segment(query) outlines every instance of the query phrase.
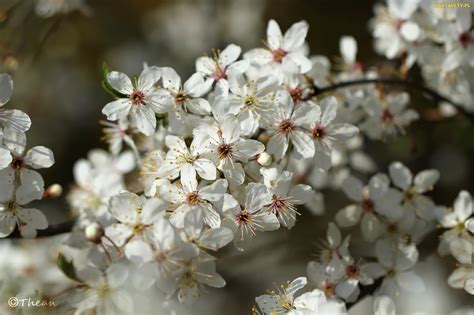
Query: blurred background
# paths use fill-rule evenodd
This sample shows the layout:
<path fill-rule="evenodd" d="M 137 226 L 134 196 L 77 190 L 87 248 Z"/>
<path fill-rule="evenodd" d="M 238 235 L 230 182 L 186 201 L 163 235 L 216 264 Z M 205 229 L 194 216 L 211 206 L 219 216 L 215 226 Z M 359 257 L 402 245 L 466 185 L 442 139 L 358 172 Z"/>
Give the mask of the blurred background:
<path fill-rule="evenodd" d="M 285 31 L 292 23 L 305 19 L 310 23 L 310 29 L 307 39 L 312 54 L 325 55 L 332 58 L 339 54 L 339 38 L 343 35 L 353 35 L 358 42 L 358 59 L 367 65 L 373 65 L 383 58 L 373 53 L 371 36 L 368 27 L 375 1 L 309 0 L 171 0 L 167 1 L 153 0 L 0 0 L 0 72 L 10 72 L 15 82 L 15 91 L 8 106 L 23 110 L 30 115 L 33 125 L 27 136 L 30 145 L 44 145 L 55 151 L 56 165 L 43 173 L 47 183 L 59 183 L 66 187 L 73 182 L 72 168 L 76 160 L 85 156 L 90 149 L 97 147 L 107 148 L 100 140 L 102 135 L 99 120 L 105 119 L 100 110 L 111 98 L 101 87 L 101 66 L 104 61 L 113 69 L 130 74 L 139 74 L 145 61 L 150 65 L 170 66 L 176 69 L 183 79 L 193 73 L 195 59 L 234 42 L 244 50 L 261 45 L 265 35 L 267 21 L 273 17 Z M 260 235 L 253 249 L 241 254 L 230 247 L 219 253 L 218 270 L 229 283 L 225 290 L 213 290 L 199 302 L 192 314 L 220 314 L 219 310 L 225 310 L 226 314 L 248 314 L 254 297 L 279 284 L 305 273 L 305 265 L 317 251 L 315 243 L 324 236 L 328 219 L 348 201 L 338 193 L 325 189 L 326 211 L 325 216 L 315 216 L 305 211 L 295 228 Z M 387 143 L 366 142 L 366 151 L 371 154 L 380 170 L 385 171 L 391 161 L 400 160 L 415 172 L 427 168 L 437 168 L 441 174 L 441 180 L 435 191 L 435 201 L 450 206 L 459 190 L 464 189 L 474 192 L 474 127 L 461 118 L 454 118 L 436 123 L 421 121 L 413 124 L 404 137 L 389 139 Z M 399 297 L 405 302 L 401 307 L 402 312 L 424 311 L 428 313 L 444 314 L 469 302 L 465 292 L 448 289 L 446 280 L 454 264 L 454 260 L 429 257 L 420 268 L 428 284 L 428 293 L 422 296 Z M 68 208 L 64 201 L 60 200 L 43 207 L 51 222 L 60 222 L 68 216 Z M 421 111 L 436 105 L 413 93 L 413 105 Z M 368 310 L 362 305 L 352 311 L 367 315 Z"/>

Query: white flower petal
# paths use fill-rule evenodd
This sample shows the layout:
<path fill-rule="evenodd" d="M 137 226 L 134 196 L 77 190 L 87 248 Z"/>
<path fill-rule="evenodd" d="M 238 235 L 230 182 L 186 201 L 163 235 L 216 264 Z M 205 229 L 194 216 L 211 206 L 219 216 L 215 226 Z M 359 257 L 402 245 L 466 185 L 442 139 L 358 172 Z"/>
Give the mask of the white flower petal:
<path fill-rule="evenodd" d="M 155 66 L 151 66 L 153 67 L 146 67 L 141 73 L 138 79 L 137 86 L 138 90 L 142 91 L 147 91 L 151 90 L 160 78 L 161 76 L 161 72 L 159 68 Z"/>
<path fill-rule="evenodd" d="M 189 110 L 191 112 L 200 115 L 206 115 L 210 113 L 211 111 L 211 107 L 209 103 L 206 99 L 202 98 L 197 98 L 195 99 L 190 99 L 186 101 L 185 100 L 185 105 Z"/>
<path fill-rule="evenodd" d="M 338 225 L 344 228 L 346 227 L 350 227 L 356 225 L 360 220 L 362 213 L 361 209 L 359 206 L 355 205 L 350 205 L 338 211 L 335 217 L 335 219 Z"/>
<path fill-rule="evenodd" d="M 374 315 L 396 315 L 396 313 L 395 306 L 393 301 L 390 297 L 386 296 L 379 296 L 375 299 L 373 307 Z"/>
<path fill-rule="evenodd" d="M 224 50 L 223 49 L 219 55 L 219 60 L 221 64 L 221 67 L 226 67 L 233 62 L 237 60 L 241 52 L 241 48 L 238 46 L 234 44 L 230 44 Z"/>
<path fill-rule="evenodd" d="M 276 49 L 280 48 L 281 45 L 283 40 L 283 36 L 280 28 L 278 24 L 275 20 L 271 19 L 268 23 L 267 29 L 266 34 L 267 32 L 267 37 L 268 45 L 270 49 Z"/>
<path fill-rule="evenodd" d="M 271 137 L 267 145 L 267 152 L 274 155 L 275 159 L 278 160 L 282 158 L 285 154 L 287 150 L 288 146 L 288 138 L 284 135 L 280 133 L 278 133 Z M 314 144 L 313 147 L 314 149 Z"/>
<path fill-rule="evenodd" d="M 128 192 L 123 192 L 119 194 L 114 196 L 110 200 L 108 209 L 111 214 L 119 221 L 125 223 L 134 223 L 137 216 L 142 206 L 140 201 L 140 197 L 132 193 Z"/>
<path fill-rule="evenodd" d="M 290 195 L 297 205 L 298 204 L 304 204 L 311 201 L 315 195 L 315 191 L 313 190 L 311 186 L 308 185 L 298 184 L 291 190 L 289 195 Z"/>
<path fill-rule="evenodd" d="M 4 211 L 0 212 L 0 236 L 1 238 L 5 237 L 9 235 L 14 231 L 16 224 L 16 217 L 12 215 L 12 213 L 8 211 Z"/>
<path fill-rule="evenodd" d="M 5 105 L 10 99 L 12 95 L 13 91 L 13 81 L 10 76 L 9 74 L 3 73 L 4 74 L 0 74 L 0 107 Z"/>
<path fill-rule="evenodd" d="M 107 74 L 107 80 L 111 87 L 117 91 L 123 94 L 128 95 L 132 94 L 133 90 L 133 88 L 132 83 L 129 77 L 123 73 L 115 71 L 113 71 Z"/>
<path fill-rule="evenodd" d="M 208 180 L 213 180 L 216 178 L 217 174 L 216 168 L 214 164 L 209 160 L 208 159 L 200 158 L 201 159 L 197 159 L 194 163 L 194 167 L 201 178 Z"/>
<path fill-rule="evenodd" d="M 200 189 L 200 194 L 203 199 L 213 202 L 220 200 L 223 196 L 227 189 L 228 184 L 226 180 L 224 179 L 221 179 L 217 180 L 212 184 L 204 187 Z"/>
<path fill-rule="evenodd" d="M 336 117 L 338 106 L 337 99 L 333 96 L 329 96 L 324 98 L 321 102 L 320 106 L 321 110 L 321 122 L 320 120 L 321 125 L 325 127 L 326 126 Z"/>
<path fill-rule="evenodd" d="M 406 189 L 412 184 L 413 176 L 410 170 L 404 165 L 400 162 L 393 162 L 389 167 L 389 173 L 394 185 L 404 190 Z"/>
<path fill-rule="evenodd" d="M 397 284 L 404 289 L 405 289 L 411 292 L 424 292 L 426 288 L 423 279 L 417 275 L 417 274 L 412 271 L 407 271 L 409 272 L 404 272 L 400 273 L 395 276 L 396 278 Z"/>
<path fill-rule="evenodd" d="M 294 146 L 296 151 L 304 158 L 311 158 L 315 155 L 315 150 L 314 143 L 310 136 L 306 133 L 305 132 L 296 130 L 297 131 L 293 131 L 290 137 L 291 141 Z"/>
<path fill-rule="evenodd" d="M 38 200 L 42 199 L 44 191 L 44 181 L 42 177 L 38 172 L 26 169 L 24 169 L 20 174 L 20 178 L 21 184 L 16 191 L 17 204 L 24 205 L 34 200 Z"/>
<path fill-rule="evenodd" d="M 335 141 L 345 142 L 354 137 L 359 133 L 359 129 L 355 126 L 350 124 L 344 123 L 342 124 L 335 124 L 331 126 L 331 127 L 327 129 L 327 138 L 332 140 Z"/>
<path fill-rule="evenodd" d="M 18 132 L 25 132 L 30 129 L 31 125 L 31 120 L 29 116 L 25 113 L 19 110 L 13 109 L 15 110 L 5 110 L 0 113 L 0 120 L 3 121 L 3 125 L 6 129 L 10 129 L 14 130 Z"/>
<path fill-rule="evenodd" d="M 156 127 L 156 117 L 154 111 L 149 107 L 144 105 L 141 105 L 137 106 L 136 111 L 134 116 L 137 128 L 144 134 L 148 136 L 150 136 L 154 134 Z"/>
<path fill-rule="evenodd" d="M 433 187 L 437 182 L 439 179 L 440 175 L 438 171 L 436 170 L 424 170 L 416 175 L 414 182 L 415 188 L 417 192 L 422 193 L 433 189 Z"/>
<path fill-rule="evenodd" d="M 118 99 L 105 105 L 106 106 L 102 109 L 102 113 L 107 116 L 107 119 L 113 121 L 117 120 L 124 117 L 128 115 L 132 106 L 132 105 L 129 99 L 121 98 L 123 99 Z"/>
<path fill-rule="evenodd" d="M 48 168 L 52 166 L 55 162 L 53 153 L 50 149 L 43 146 L 35 146 L 28 151 L 25 157 L 25 163 L 35 169 L 44 168 Z"/>
<path fill-rule="evenodd" d="M 282 47 L 286 52 L 293 51 L 301 47 L 304 43 L 309 27 L 308 23 L 305 21 L 301 21 L 292 25 L 286 32 L 283 38 L 283 41 L 281 45 L 281 49 Z"/>
<path fill-rule="evenodd" d="M 247 186 L 245 206 L 248 211 L 252 213 L 258 211 L 266 205 L 270 204 L 272 196 L 270 192 L 265 185 L 258 183 L 249 183 Z"/>
<path fill-rule="evenodd" d="M 460 192 L 453 205 L 454 211 L 459 221 L 463 222 L 464 221 L 469 217 L 470 217 L 473 212 L 473 204 L 471 195 L 466 191 L 464 190 Z"/>
<path fill-rule="evenodd" d="M 215 229 L 209 229 L 205 231 L 199 240 L 199 246 L 212 250 L 216 251 L 221 248 L 225 246 L 233 240 L 234 235 L 232 230 L 228 228 L 224 227 L 220 227 Z"/>
<path fill-rule="evenodd" d="M 451 253 L 460 263 L 465 264 L 472 264 L 473 262 L 472 258 L 473 254 L 473 246 L 470 241 L 467 240 L 459 237 L 457 237 L 449 241 L 449 249 Z"/>
<path fill-rule="evenodd" d="M 179 91 L 181 87 L 181 79 L 174 69 L 169 67 L 164 67 L 160 68 L 162 75 L 162 83 L 164 88 L 169 90 L 175 92 Z"/>
<path fill-rule="evenodd" d="M 327 232 L 327 236 L 328 245 L 332 248 L 337 248 L 341 243 L 341 234 L 339 230 L 335 224 L 331 222 L 332 223 L 329 223 Z"/>
<path fill-rule="evenodd" d="M 1 148 L 0 149 L 0 170 L 5 168 L 11 164 L 12 158 L 11 154 L 8 150 Z"/>

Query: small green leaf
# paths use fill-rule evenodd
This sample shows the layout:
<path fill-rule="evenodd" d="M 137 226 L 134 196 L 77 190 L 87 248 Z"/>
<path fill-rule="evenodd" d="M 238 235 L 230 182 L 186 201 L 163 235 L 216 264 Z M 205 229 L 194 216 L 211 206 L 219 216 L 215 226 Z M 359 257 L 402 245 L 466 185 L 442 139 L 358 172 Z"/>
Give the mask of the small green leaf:
<path fill-rule="evenodd" d="M 83 282 L 77 277 L 76 273 L 75 268 L 72 261 L 68 261 L 65 256 L 60 253 L 59 253 L 58 257 L 57 264 L 59 268 L 66 276 L 72 280 L 79 282 Z"/>

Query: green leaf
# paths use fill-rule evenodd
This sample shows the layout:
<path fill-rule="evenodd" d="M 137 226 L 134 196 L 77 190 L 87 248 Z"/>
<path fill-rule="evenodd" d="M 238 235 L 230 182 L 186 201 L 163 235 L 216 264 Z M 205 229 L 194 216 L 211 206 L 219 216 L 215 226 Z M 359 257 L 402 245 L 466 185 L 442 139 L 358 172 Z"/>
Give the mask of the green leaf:
<path fill-rule="evenodd" d="M 102 79 L 101 84 L 104 90 L 111 95 L 116 98 L 126 98 L 127 96 L 113 89 L 113 88 L 109 83 L 107 79 L 108 74 L 112 71 L 111 70 L 108 65 L 104 62 L 102 66 Z"/>
<path fill-rule="evenodd" d="M 60 253 L 59 252 L 57 263 L 57 265 L 62 272 L 70 279 L 79 282 L 83 282 L 77 277 L 76 273 L 75 268 L 72 261 L 68 261 L 65 256 Z"/>

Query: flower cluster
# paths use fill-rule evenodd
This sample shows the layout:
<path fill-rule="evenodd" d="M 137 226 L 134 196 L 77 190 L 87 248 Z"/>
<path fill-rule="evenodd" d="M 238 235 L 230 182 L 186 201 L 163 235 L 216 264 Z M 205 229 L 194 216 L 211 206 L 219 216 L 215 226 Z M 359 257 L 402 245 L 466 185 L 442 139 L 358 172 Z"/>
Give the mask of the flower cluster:
<path fill-rule="evenodd" d="M 417 246 L 435 227 L 436 205 L 426 193 L 432 190 L 439 177 L 437 170 L 425 170 L 414 176 L 408 168 L 398 161 L 389 166 L 389 175 L 379 173 L 372 177 L 366 186 L 357 178 L 350 176 L 344 181 L 342 188 L 346 195 L 356 203 L 345 207 L 336 214 L 336 222 L 342 229 L 360 224 L 362 238 L 368 243 L 367 248 L 372 247 L 375 254 L 376 261 L 371 257 L 362 257 L 366 263 L 353 258 L 348 251 L 350 235 L 342 240 L 341 233 L 335 224 L 330 223 L 325 244 L 320 252 L 320 260 L 308 263 L 308 277 L 330 297 L 352 302 L 357 300 L 360 291 L 358 285 L 373 285 L 374 280 L 382 277 L 383 280 L 375 295 L 394 297 L 398 295 L 401 289 L 416 292 L 424 291 L 424 281 L 412 270 L 420 258 Z"/>
<path fill-rule="evenodd" d="M 452 208 L 442 207 L 436 207 L 436 214 L 442 228 L 446 230 L 442 235 L 438 249 L 439 254 L 443 256 L 450 254 L 456 259 L 459 264 L 451 275 L 448 280 L 449 285 L 454 288 L 462 288 L 471 295 L 474 295 L 474 216 L 474 207 L 471 195 L 466 191 L 461 191 L 457 197 Z"/>
<path fill-rule="evenodd" d="M 296 293 L 302 289 L 307 285 L 307 278 L 303 277 L 300 277 L 285 286 L 278 287 L 277 291 L 272 291 L 268 294 L 257 297 L 256 300 L 258 308 L 254 307 L 252 314 L 256 315 L 261 314 L 289 314 L 293 315 L 302 314 L 327 314 L 342 315 L 347 314 L 346 309 L 344 304 L 336 301 L 328 301 L 323 291 L 315 288 L 313 291 L 307 292 L 295 298 Z"/>
<path fill-rule="evenodd" d="M 413 270 L 420 259 L 419 244 L 436 230 L 437 222 L 445 229 L 439 247 L 439 254 L 451 254 L 461 264 L 448 280 L 450 285 L 474 294 L 473 239 L 474 223 L 472 197 L 463 190 L 456 199 L 453 209 L 437 206 L 430 195 L 441 174 L 431 168 L 414 174 L 401 162 L 390 163 L 387 174 L 377 173 L 375 163 L 364 151 L 364 139 L 383 140 L 405 133 L 408 126 L 419 118 L 418 112 L 409 107 L 410 95 L 383 85 L 384 73 L 376 67 L 368 67 L 357 60 L 357 43 L 352 36 L 343 36 L 340 41 L 340 57 L 334 69 L 326 56 L 311 56 L 305 42 L 309 27 L 305 21 L 295 23 L 284 33 L 273 19 L 268 23 L 265 46 L 244 52 L 235 43 L 197 59 L 194 73 L 188 78 L 181 78 L 173 68 L 145 65 L 139 76 L 130 76 L 103 66 L 103 87 L 114 98 L 101 109 L 107 120 L 102 122 L 109 150 L 95 149 L 74 165 L 75 183 L 67 197 L 75 216 L 75 225 L 62 244 L 58 266 L 74 284 L 64 293 L 74 314 L 134 313 L 139 307 L 134 297 L 156 289 L 160 307 L 170 313 L 192 303 L 210 287 L 221 288 L 227 283 L 217 270 L 218 251 L 230 243 L 240 252 L 245 252 L 262 232 L 293 228 L 306 207 L 314 214 L 322 213 L 323 194 L 318 190 L 333 188 L 342 190 L 351 202 L 335 213 L 315 259 L 307 264 L 307 275 L 257 298 L 253 314 L 346 314 L 346 303 L 356 303 L 362 296 L 363 287 L 376 287 L 374 309 L 376 313 L 392 312 L 392 299 L 402 291 L 422 292 L 426 284 Z M 420 66 L 427 83 L 445 94 L 456 94 L 456 100 L 471 111 L 472 42 L 471 15 L 459 10 L 443 16 L 425 1 L 388 0 L 388 6 L 378 6 L 373 22 L 376 50 L 390 59 L 400 58 L 402 79 L 416 62 Z M 26 132 L 31 124 L 27 115 L 19 111 L 0 109 L 0 238 L 10 235 L 16 227 L 23 236 L 32 237 L 49 225 L 40 210 L 23 207 L 44 195 L 44 181 L 35 169 L 50 167 L 54 162 L 52 151 L 42 146 L 26 150 Z M 0 106 L 4 106 L 12 94 L 13 85 L 9 75 L 0 75 Z M 360 234 L 366 251 L 361 253 L 351 246 L 351 238 Z M 51 10 L 67 13 L 83 1 L 74 1 L 73 7 Z M 342 236 L 341 229 L 350 229 L 352 235 Z M 366 183 L 358 178 L 371 176 Z M 297 295 L 306 286 L 307 292 Z"/>
<path fill-rule="evenodd" d="M 472 28 L 472 16 L 473 8 L 445 8 L 435 5 L 436 1 L 427 0 L 413 1 L 388 0 L 386 5 L 378 5 L 375 9 L 375 16 L 372 22 L 373 35 L 375 39 L 375 50 L 389 59 L 399 58 L 402 63 L 402 72 L 406 73 L 415 63 L 421 66 L 423 76 L 427 84 L 435 88 L 443 94 L 452 96 L 454 101 L 464 105 L 465 109 L 472 112 L 474 108 L 474 101 L 472 88 L 474 60 L 474 34 Z M 443 111 L 447 116 L 456 113 L 456 109 L 448 104 L 443 104 Z"/>
<path fill-rule="evenodd" d="M 42 230 L 48 227 L 47 219 L 40 210 L 28 207 L 29 202 L 42 199 L 45 190 L 43 177 L 35 170 L 50 167 L 54 164 L 54 157 L 51 150 L 43 146 L 37 146 L 27 149 L 25 132 L 31 127 L 31 121 L 27 114 L 18 110 L 7 110 L 2 108 L 11 98 L 13 91 L 13 82 L 9 74 L 0 74 L 0 237 L 3 238 L 9 235 L 17 228 L 22 236 L 31 238 L 36 236 L 38 230 Z"/>
<path fill-rule="evenodd" d="M 294 299 L 294 292 L 307 282 L 300 278 L 283 290 L 257 299 L 260 311 L 266 313 L 304 309 L 323 309 L 327 303 L 340 306 L 358 300 L 361 285 L 366 286 L 381 280 L 377 301 L 394 296 L 402 289 L 422 292 L 425 283 L 412 271 L 419 257 L 417 245 L 436 225 L 436 206 L 428 194 L 440 176 L 436 170 L 422 171 L 415 176 L 400 162 L 391 163 L 388 174 L 377 173 L 366 185 L 348 172 L 352 168 L 366 174 L 375 171 L 374 162 L 362 152 L 363 142 L 360 132 L 373 139 L 384 139 L 397 134 L 418 117 L 417 111 L 406 108 L 410 99 L 407 93 L 387 90 L 379 85 L 352 87 L 322 98 L 315 97 L 315 92 L 331 83 L 378 76 L 376 69 L 365 71 L 356 58 L 357 44 L 351 36 L 341 38 L 342 71 L 332 75 L 326 56 L 308 56 L 305 41 L 309 26 L 303 21 L 295 24 L 283 34 L 276 22 L 272 20 L 268 23 L 266 47 L 253 49 L 242 54 L 240 47 L 232 44 L 210 57 L 199 57 L 196 62 L 196 72 L 183 81 L 173 68 L 146 65 L 137 78 L 104 67 L 104 88 L 116 98 L 102 109 L 107 118 L 104 130 L 110 151 L 92 150 L 87 160 L 80 160 L 75 167 L 76 184 L 68 198 L 77 215 L 76 227 L 66 242 L 64 251 L 74 264 L 84 301 L 74 308 L 100 311 L 104 307 L 128 310 L 133 303 L 119 304 L 113 294 L 123 295 L 123 285 L 128 279 L 141 290 L 156 286 L 164 297 L 176 296 L 181 303 L 191 303 L 209 287 L 224 287 L 225 281 L 216 271 L 216 257 L 212 254 L 232 241 L 238 251 L 244 251 L 260 232 L 293 227 L 300 213 L 299 204 L 314 209 L 323 197 L 315 189 L 331 186 L 341 188 L 354 203 L 340 210 L 335 216 L 338 227 L 346 228 L 360 224 L 363 239 L 373 247 L 374 256 L 356 260 L 349 251 L 349 236 L 343 240 L 337 225 L 331 222 L 318 259 L 308 264 L 308 280 L 314 291 Z"/>

